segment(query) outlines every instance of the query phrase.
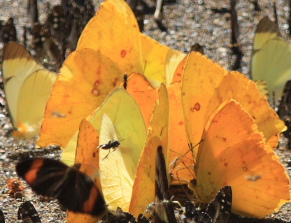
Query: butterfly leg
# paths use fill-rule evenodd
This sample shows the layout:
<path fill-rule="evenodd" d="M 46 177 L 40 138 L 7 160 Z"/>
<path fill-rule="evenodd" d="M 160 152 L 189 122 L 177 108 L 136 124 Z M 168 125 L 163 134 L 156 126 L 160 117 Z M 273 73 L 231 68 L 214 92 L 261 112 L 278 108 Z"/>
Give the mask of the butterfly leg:
<path fill-rule="evenodd" d="M 101 160 L 103 160 L 107 158 L 111 151 L 109 148 L 109 151 L 107 155 Z"/>

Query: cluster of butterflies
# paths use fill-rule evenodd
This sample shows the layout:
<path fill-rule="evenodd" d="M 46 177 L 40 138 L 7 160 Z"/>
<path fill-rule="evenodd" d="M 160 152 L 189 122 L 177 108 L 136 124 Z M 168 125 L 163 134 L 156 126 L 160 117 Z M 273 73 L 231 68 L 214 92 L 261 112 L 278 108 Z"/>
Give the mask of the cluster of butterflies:
<path fill-rule="evenodd" d="M 73 167 L 58 161 L 42 158 L 20 162 L 16 167 L 17 174 L 21 177 L 39 194 L 56 198 L 69 210 L 68 222 L 80 222 L 91 218 L 99 219 L 109 210 L 115 210 L 120 206 L 125 212 L 129 211 L 139 223 L 139 217 L 141 213 L 148 218 L 147 208 L 152 202 L 155 210 L 153 217 L 158 222 L 175 222 L 173 203 L 168 190 L 170 184 L 187 184 L 193 190 L 198 201 L 209 204 L 205 212 L 199 212 L 189 204 L 186 212 L 191 220 L 205 222 L 228 222 L 231 210 L 241 215 L 262 218 L 276 211 L 290 199 L 288 175 L 272 149 L 276 147 L 279 135 L 286 127 L 252 81 L 237 72 L 229 72 L 197 52 L 192 52 L 188 55 L 164 46 L 139 32 L 138 25 L 134 15 L 127 4 L 121 0 L 106 0 L 96 15 L 90 20 L 79 39 L 77 49 L 70 54 L 62 66 L 59 76 L 38 64 L 25 48 L 14 42 L 9 43 L 4 47 L 2 68 L 5 92 L 9 110 L 13 124 L 17 130 L 15 134 L 27 139 L 40 134 L 37 144 L 44 147 L 53 144 L 61 145 L 64 149 L 62 160 Z M 259 58 L 261 48 L 256 48 L 253 58 Z"/>
<path fill-rule="evenodd" d="M 107 213 L 107 206 L 98 188 L 89 176 L 78 170 L 82 164 L 76 164 L 70 167 L 59 161 L 46 158 L 36 158 L 23 161 L 17 164 L 16 168 L 17 174 L 25 180 L 37 194 L 58 199 L 61 205 L 71 211 L 79 213 L 85 213 L 99 217 Z M 166 165 L 161 145 L 157 149 L 157 162 L 156 171 L 158 176 L 156 180 L 157 200 L 148 206 L 146 213 L 156 209 L 152 214 L 150 221 L 141 213 L 137 219 L 131 214 L 127 212 L 123 212 L 119 207 L 116 212 L 110 212 L 102 219 L 106 221 L 119 223 L 124 222 L 136 223 L 157 222 L 169 222 L 173 223 L 177 222 L 174 212 L 174 207 L 171 199 L 167 182 L 167 178 Z M 222 222 L 224 223 L 229 222 L 231 214 L 232 194 L 231 186 L 224 186 L 218 193 L 212 201 L 207 206 L 203 211 L 195 207 L 193 203 L 188 201 L 182 218 L 183 222 L 205 222 L 209 223 Z M 39 216 L 31 203 L 27 201 L 20 206 L 18 213 L 18 220 L 30 219 L 34 223 L 41 222 Z M 2 212 L 2 219 L 1 223 L 6 221 Z"/>

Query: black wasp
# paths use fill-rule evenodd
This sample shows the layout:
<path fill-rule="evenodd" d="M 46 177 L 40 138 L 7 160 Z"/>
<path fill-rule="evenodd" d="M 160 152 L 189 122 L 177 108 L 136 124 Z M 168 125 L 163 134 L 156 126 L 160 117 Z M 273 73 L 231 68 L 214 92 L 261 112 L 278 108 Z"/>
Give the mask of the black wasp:
<path fill-rule="evenodd" d="M 110 149 L 113 149 L 113 153 L 115 151 L 120 144 L 120 142 L 116 140 L 112 140 L 112 141 L 110 140 L 107 144 L 103 144 L 98 146 L 97 149 L 102 148 L 100 149 L 109 150 L 109 152 L 103 159 L 107 158 L 110 153 Z"/>

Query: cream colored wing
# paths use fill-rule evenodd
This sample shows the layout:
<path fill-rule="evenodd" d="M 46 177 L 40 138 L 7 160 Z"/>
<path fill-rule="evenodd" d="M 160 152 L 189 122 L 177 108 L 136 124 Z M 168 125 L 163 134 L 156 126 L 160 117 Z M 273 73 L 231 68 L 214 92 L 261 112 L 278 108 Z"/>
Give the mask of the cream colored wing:
<path fill-rule="evenodd" d="M 26 78 L 33 73 L 38 70 L 43 69 L 43 65 L 42 67 L 23 46 L 16 42 L 10 42 L 4 47 L 3 54 L 3 58 L 2 73 L 3 77 L 4 87 L 6 98 L 10 113 L 13 125 L 17 128 L 17 108 L 19 91 L 21 86 Z"/>

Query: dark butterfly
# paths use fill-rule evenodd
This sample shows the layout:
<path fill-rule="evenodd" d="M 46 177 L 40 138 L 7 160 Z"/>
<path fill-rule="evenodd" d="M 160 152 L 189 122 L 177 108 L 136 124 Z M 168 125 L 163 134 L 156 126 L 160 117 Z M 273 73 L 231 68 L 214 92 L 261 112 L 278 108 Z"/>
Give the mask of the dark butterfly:
<path fill-rule="evenodd" d="M 61 55 L 61 51 L 59 49 L 59 45 L 52 37 L 50 31 L 45 27 L 47 26 L 37 23 L 35 23 L 32 30 L 33 35 L 32 40 L 32 47 L 35 52 L 35 57 L 48 69 L 57 71 L 60 67 L 62 63 L 63 59 Z"/>
<path fill-rule="evenodd" d="M 232 191 L 230 186 L 226 186 L 221 189 L 220 190 L 216 196 L 208 205 L 206 209 L 206 211 L 197 210 L 197 209 L 192 202 L 187 202 L 186 205 L 186 214 L 187 222 L 191 222 L 192 221 L 202 223 L 202 222 L 221 223 L 228 223 L 230 219 L 231 210 L 232 202 Z"/>
<path fill-rule="evenodd" d="M 241 47 L 241 44 L 239 38 L 239 34 L 240 36 L 238 21 L 237 16 L 236 5 L 237 1 L 236 0 L 232 0 L 230 1 L 231 9 L 231 50 L 233 54 L 234 56 L 235 54 L 235 59 L 233 64 L 232 66 L 232 70 L 237 70 L 241 68 L 241 62 L 243 54 Z"/>
<path fill-rule="evenodd" d="M 5 218 L 2 210 L 0 208 L 0 223 L 5 223 Z"/>
<path fill-rule="evenodd" d="M 198 52 L 202 54 L 204 54 L 204 51 L 203 46 L 202 46 L 198 43 L 196 43 L 192 45 L 190 49 L 190 51 L 194 51 Z"/>
<path fill-rule="evenodd" d="M 59 161 L 46 158 L 36 158 L 23 161 L 17 164 L 16 169 L 17 174 L 27 182 L 34 191 L 38 194 L 58 199 L 61 204 L 66 208 L 71 211 L 79 213 L 84 213 L 99 217 L 103 215 L 107 210 L 105 202 L 99 190 L 89 176 L 79 171 L 81 164 L 76 164 L 70 167 Z"/>
<path fill-rule="evenodd" d="M 281 98 L 280 103 L 278 107 L 278 111 L 277 112 L 280 117 L 285 123 L 285 124 L 288 128 L 287 130 L 283 132 L 284 135 L 287 139 L 288 137 L 288 148 L 291 148 L 291 80 L 290 80 L 288 81 L 287 81 L 284 87 L 283 93 Z"/>
<path fill-rule="evenodd" d="M 156 222 L 169 222 L 173 223 L 177 222 L 174 212 L 174 209 L 173 204 L 171 201 L 171 196 L 169 190 L 168 180 L 167 177 L 166 165 L 164 155 L 162 150 L 162 146 L 157 147 L 156 171 L 156 199 L 157 201 L 155 205 L 154 204 L 155 213 L 153 217 L 153 221 Z"/>
<path fill-rule="evenodd" d="M 39 21 L 39 15 L 38 11 L 37 0 L 28 0 L 27 12 L 28 16 L 31 26 L 33 26 L 33 24 Z"/>
<path fill-rule="evenodd" d="M 17 41 L 17 34 L 16 29 L 14 24 L 14 20 L 11 16 L 11 18 L 9 18 L 5 25 L 2 27 L 1 34 L 1 39 L 4 44 L 6 44 L 11 41 Z"/>
<path fill-rule="evenodd" d="M 255 11 L 260 12 L 261 10 L 261 8 L 258 2 L 258 0 L 251 0 L 250 2 L 253 4 L 254 8 Z"/>
<path fill-rule="evenodd" d="M 57 42 L 62 43 L 63 43 L 64 37 L 68 35 L 68 31 L 66 25 L 66 18 L 64 12 L 63 7 L 59 5 L 55 5 L 50 11 L 50 12 L 47 17 L 45 24 L 48 28 L 51 34 L 51 35 Z"/>
<path fill-rule="evenodd" d="M 107 221 L 105 222 L 123 223 L 149 223 L 149 220 L 145 218 L 142 214 L 136 219 L 132 214 L 128 212 L 124 212 L 119 206 L 115 212 L 108 212 L 108 214 L 101 220 Z"/>
<path fill-rule="evenodd" d="M 22 203 L 19 208 L 18 211 L 18 220 L 22 220 L 23 223 L 41 223 L 40 217 L 39 216 L 33 205 L 29 201 L 25 201 L 27 202 Z"/>

